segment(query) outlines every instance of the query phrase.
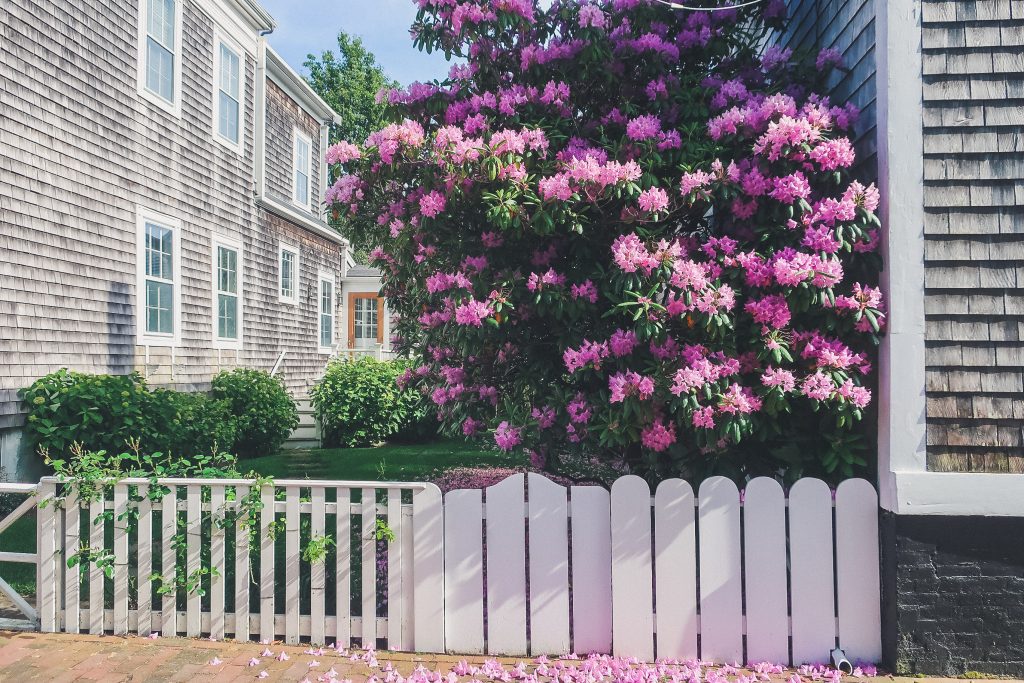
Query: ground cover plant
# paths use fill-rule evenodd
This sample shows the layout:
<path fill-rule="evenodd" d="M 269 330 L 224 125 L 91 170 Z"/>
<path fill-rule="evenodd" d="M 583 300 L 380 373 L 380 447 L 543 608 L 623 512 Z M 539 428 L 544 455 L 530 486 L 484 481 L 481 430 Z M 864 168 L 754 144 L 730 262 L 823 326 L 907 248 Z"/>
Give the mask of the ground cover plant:
<path fill-rule="evenodd" d="M 830 50 L 807 55 L 764 45 L 768 32 L 784 25 L 784 5 L 777 0 L 715 12 L 681 10 L 645 0 L 555 1 L 546 11 L 530 0 L 421 0 L 413 34 L 418 47 L 461 57 L 446 80 L 386 93 L 391 123 L 363 140 L 338 143 L 327 151 L 334 181 L 327 196 L 330 212 L 372 245 L 390 307 L 398 314 L 396 347 L 415 361 L 402 383 L 431 398 L 445 433 L 488 441 L 504 450 L 530 449 L 533 461 L 556 465 L 569 456 L 592 454 L 619 470 L 699 480 L 709 474 L 847 477 L 868 466 L 859 429 L 871 401 L 872 354 L 886 317 L 877 283 L 878 191 L 850 179 L 855 156 L 850 137 L 857 111 L 818 94 L 840 57 Z"/>

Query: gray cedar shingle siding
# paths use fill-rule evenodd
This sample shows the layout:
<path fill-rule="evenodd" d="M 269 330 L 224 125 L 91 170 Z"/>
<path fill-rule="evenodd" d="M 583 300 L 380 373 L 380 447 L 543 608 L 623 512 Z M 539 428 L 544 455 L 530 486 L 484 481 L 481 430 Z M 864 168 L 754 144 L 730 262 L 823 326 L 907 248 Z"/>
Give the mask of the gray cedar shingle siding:
<path fill-rule="evenodd" d="M 72 4 L 33 0 L 5 0 L 0 9 L 0 250 L 0 430 L 22 422 L 15 391 L 60 366 L 91 372 L 123 373 L 139 368 L 152 382 L 186 389 L 204 388 L 217 370 L 242 365 L 270 369 L 282 349 L 289 350 L 282 368 L 291 388 L 304 388 L 326 360 L 318 354 L 315 315 L 288 311 L 277 300 L 277 239 L 282 233 L 301 245 L 305 289 L 316 265 L 332 270 L 340 283 L 343 255 L 340 246 L 266 214 L 253 201 L 255 59 L 251 54 L 245 59 L 244 152 L 241 156 L 214 141 L 212 128 L 213 22 L 192 0 L 183 1 L 182 115 L 179 120 L 145 101 L 136 93 L 137 0 L 84 0 Z M 136 276 L 136 204 L 182 221 L 182 344 L 173 349 L 135 346 Z M 212 343 L 211 235 L 215 232 L 242 240 L 244 253 L 244 346 L 242 352 L 217 350 Z M 320 152 L 313 122 L 309 123 L 315 160 Z"/>
<path fill-rule="evenodd" d="M 999 0 L 980 2 L 946 2 L 923 0 L 922 21 L 925 176 L 925 286 L 928 441 L 929 469 L 957 471 L 1024 471 L 1021 421 L 1024 417 L 1024 329 L 1024 170 L 1024 3 Z"/>
<path fill-rule="evenodd" d="M 789 21 L 784 33 L 773 38 L 776 44 L 797 49 L 813 49 L 830 48 L 838 50 L 844 57 L 844 70 L 836 70 L 831 77 L 830 93 L 837 102 L 852 102 L 861 109 L 861 115 L 853 134 L 858 156 L 858 174 L 869 179 L 875 178 L 876 133 L 875 86 L 875 0 L 787 0 Z"/>
<path fill-rule="evenodd" d="M 312 207 L 318 207 L 321 201 L 319 182 L 320 168 L 320 123 L 304 111 L 272 78 L 267 78 L 266 130 L 266 192 L 273 198 L 288 204 L 292 202 L 294 162 L 293 134 L 296 128 L 311 140 L 313 150 L 312 191 Z"/>

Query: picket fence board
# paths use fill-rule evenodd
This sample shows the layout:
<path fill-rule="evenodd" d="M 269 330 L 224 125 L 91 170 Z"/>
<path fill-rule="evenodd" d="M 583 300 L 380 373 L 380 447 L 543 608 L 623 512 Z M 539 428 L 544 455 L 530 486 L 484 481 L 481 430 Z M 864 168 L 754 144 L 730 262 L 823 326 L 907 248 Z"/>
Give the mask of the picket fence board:
<path fill-rule="evenodd" d="M 634 475 L 627 475 L 615 481 L 611 489 L 611 539 L 612 587 L 613 654 L 623 656 L 634 656 L 647 661 L 654 659 L 653 610 L 650 491 L 646 481 Z"/>
<path fill-rule="evenodd" d="M 271 533 L 271 527 L 276 523 L 276 516 L 274 502 L 275 498 L 274 487 L 265 484 L 260 491 L 260 496 L 262 507 L 260 514 L 260 614 L 259 632 L 261 640 L 275 640 L 275 617 L 275 544 L 274 537 Z"/>
<path fill-rule="evenodd" d="M 211 517 L 210 526 L 210 563 L 211 573 L 209 578 L 210 586 L 210 610 L 211 616 L 210 637 L 220 641 L 224 638 L 225 630 L 224 615 L 226 610 L 225 601 L 226 562 L 225 558 L 226 550 L 225 527 L 223 523 L 226 492 L 223 486 L 213 485 L 210 492 Z"/>
<path fill-rule="evenodd" d="M 696 537 L 694 495 L 690 484 L 680 479 L 669 479 L 659 484 L 654 499 L 655 580 L 656 652 L 657 657 L 681 660 L 698 658 L 697 589 L 696 562 Z"/>
<path fill-rule="evenodd" d="M 444 593 L 445 597 L 444 616 L 445 646 L 449 652 L 471 655 L 484 653 L 483 564 L 482 537 L 482 499 L 480 490 L 458 490 L 449 492 L 444 498 Z"/>
<path fill-rule="evenodd" d="M 128 489 L 126 484 L 118 484 L 114 486 L 113 498 L 114 506 L 112 523 L 113 529 L 114 572 L 113 583 L 114 587 L 113 598 L 113 635 L 125 635 L 128 631 L 128 622 L 127 617 L 129 597 L 128 592 L 128 541 Z"/>
<path fill-rule="evenodd" d="M 855 479 L 841 482 L 836 493 L 836 544 L 839 640 L 847 655 L 855 661 L 878 662 L 882 657 L 880 601 L 877 597 L 879 584 L 878 499 L 874 488 L 867 480 Z"/>
<path fill-rule="evenodd" d="M 336 621 L 335 632 L 336 642 L 342 643 L 343 647 L 349 647 L 351 640 L 351 536 L 350 489 L 339 487 L 336 491 L 335 525 L 336 555 Z"/>
<path fill-rule="evenodd" d="M 444 518 L 442 493 L 436 485 L 431 484 L 413 494 L 412 542 L 413 568 L 413 650 L 425 652 L 446 652 L 446 645 L 444 629 L 445 617 L 445 571 Z"/>
<path fill-rule="evenodd" d="M 252 522 L 243 507 L 243 502 L 251 491 L 250 486 L 240 485 L 235 487 L 234 523 L 235 535 L 235 608 L 236 624 L 234 630 L 234 636 L 236 641 L 248 641 L 250 637 L 249 627 L 251 570 L 250 559 L 250 531 L 249 526 Z"/>
<path fill-rule="evenodd" d="M 572 510 L 572 570 L 573 650 L 581 654 L 594 652 L 609 653 L 612 647 L 612 586 L 610 493 L 603 488 L 595 486 L 572 486 L 570 491 Z"/>
<path fill-rule="evenodd" d="M 563 487 L 533 472 L 513 476 L 485 490 L 441 491 L 432 485 L 360 482 L 263 484 L 206 480 L 161 482 L 167 489 L 158 502 L 149 500 L 149 482 L 101 484 L 94 500 L 81 501 L 68 489 L 66 498 L 40 508 L 38 516 L 38 612 L 41 628 L 55 630 L 224 637 L 324 641 L 418 651 L 512 655 L 606 652 L 642 658 L 701 659 L 723 663 L 766 661 L 823 662 L 837 641 L 854 660 L 877 660 L 881 654 L 877 494 L 863 479 L 844 482 L 834 494 L 822 480 L 798 480 L 787 497 L 779 483 L 763 477 L 747 482 L 743 498 L 732 481 L 716 476 L 704 482 L 696 496 L 687 481 L 667 479 L 654 492 L 637 476 L 624 476 L 609 490 L 590 486 Z M 324 560 L 310 562 L 305 585 L 302 555 L 312 539 L 334 540 Z M 80 551 L 113 558 L 112 580 L 95 561 L 71 568 L 62 565 Z M 335 577 L 335 615 L 326 614 L 327 576 Z M 176 588 L 199 575 L 207 594 Z M 53 500 L 57 484 L 43 480 L 39 500 Z M 251 512 L 243 501 L 254 489 L 261 507 Z M 151 574 L 161 575 L 161 598 L 154 601 Z M 253 553 L 258 549 L 258 581 L 251 583 Z M 225 595 L 232 570 L 234 601 Z M 352 587 L 356 587 L 356 616 L 352 616 Z M 386 605 L 386 614 L 377 615 L 378 598 Z M 412 492 L 412 504 L 403 503 L 404 489 Z M 386 519 L 388 541 L 377 521 Z M 353 551 L 360 569 L 353 577 Z"/>
<path fill-rule="evenodd" d="M 318 561 L 311 562 L 310 569 L 310 593 L 311 641 L 315 644 L 324 645 L 326 632 L 325 625 L 326 611 L 325 607 L 326 589 L 326 556 Z M 312 505 L 310 520 L 310 529 L 311 539 L 318 539 L 326 538 L 325 532 L 326 528 L 325 489 L 321 487 L 313 487 L 310 493 Z"/>
<path fill-rule="evenodd" d="M 161 634 L 165 636 L 176 636 L 176 591 L 169 590 L 176 578 L 176 552 L 173 544 L 177 531 L 177 486 L 170 486 L 162 498 L 161 509 L 161 543 L 162 549 L 160 574 L 162 578 L 161 585 L 162 590 L 160 629 Z M 90 520 L 95 519 L 90 510 Z"/>
<path fill-rule="evenodd" d="M 747 586 L 746 601 L 747 662 L 783 662 L 789 660 L 789 632 L 786 533 L 786 501 L 784 491 L 779 483 L 769 478 L 757 478 L 747 483 L 743 504 L 744 536 L 744 574 Z"/>
<path fill-rule="evenodd" d="M 376 520 L 376 489 L 363 488 L 361 494 L 362 498 L 361 507 L 361 522 L 362 574 L 361 579 L 362 601 L 361 615 L 363 619 L 362 644 L 364 648 L 375 647 L 377 634 L 376 627 L 376 615 Z"/>
<path fill-rule="evenodd" d="M 790 546 L 791 567 L 792 655 L 794 664 L 827 662 L 829 653 L 835 646 L 835 628 L 832 520 L 832 493 L 828 486 L 820 480 L 806 478 L 797 481 L 791 489 L 789 498 Z"/>
<path fill-rule="evenodd" d="M 698 492 L 699 573 L 701 616 L 701 659 L 723 663 L 740 663 L 743 657 L 743 630 L 739 492 L 732 481 L 723 477 L 711 477 L 702 483 Z"/>
<path fill-rule="evenodd" d="M 285 517 L 285 579 L 284 606 L 286 618 L 285 623 L 285 643 L 290 644 L 297 644 L 299 639 L 300 545 L 299 488 L 294 486 L 285 487 L 286 512 Z"/>
<path fill-rule="evenodd" d="M 545 654 L 558 656 L 570 652 L 570 631 L 568 508 L 567 489 L 536 473 L 530 473 L 527 478 L 529 497 L 529 554 L 531 651 L 533 655 Z"/>
<path fill-rule="evenodd" d="M 77 492 L 71 492 L 65 500 L 65 526 L 63 542 L 65 604 L 64 631 L 77 634 L 80 621 L 81 563 L 69 568 L 66 561 L 79 552 L 81 543 L 80 530 L 81 511 Z M 151 551 L 148 543 L 140 547 L 140 567 Z M 149 603 L 140 601 L 140 610 L 148 611 Z M 143 517 L 140 511 L 140 529 L 142 529 Z"/>
<path fill-rule="evenodd" d="M 90 615 L 89 630 L 90 634 L 99 635 L 104 632 L 104 575 L 102 569 L 96 561 L 90 564 L 89 583 L 89 611 Z M 105 518 L 103 518 L 105 488 L 101 487 L 99 492 L 100 498 L 90 502 L 89 521 L 89 553 L 97 553 L 105 550 Z M 45 610 L 46 604 L 46 594 L 44 594 L 42 603 Z M 45 540 L 46 536 L 42 536 L 40 540 Z"/>
<path fill-rule="evenodd" d="M 488 653 L 509 656 L 527 655 L 526 538 L 524 515 L 525 475 L 515 474 L 485 490 L 486 518 L 486 537 Z"/>

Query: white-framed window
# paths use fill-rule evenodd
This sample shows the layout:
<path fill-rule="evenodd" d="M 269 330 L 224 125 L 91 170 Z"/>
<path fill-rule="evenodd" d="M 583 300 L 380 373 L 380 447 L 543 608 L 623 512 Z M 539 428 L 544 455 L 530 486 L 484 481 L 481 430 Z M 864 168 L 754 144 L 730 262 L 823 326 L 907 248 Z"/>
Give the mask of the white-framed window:
<path fill-rule="evenodd" d="M 279 247 L 278 272 L 278 290 L 280 303 L 297 304 L 299 300 L 300 254 L 298 247 L 282 243 Z"/>
<path fill-rule="evenodd" d="M 335 280 L 333 275 L 324 271 L 320 271 L 319 276 L 318 299 L 318 329 L 319 349 L 320 353 L 332 353 L 335 339 Z"/>
<path fill-rule="evenodd" d="M 138 45 L 138 92 L 146 99 L 173 115 L 181 117 L 181 109 L 182 0 L 139 0 Z"/>
<path fill-rule="evenodd" d="M 312 146 L 310 138 L 295 128 L 293 135 L 293 153 L 292 200 L 294 204 L 306 209 L 310 209 L 311 205 L 312 175 Z"/>
<path fill-rule="evenodd" d="M 233 44 L 222 37 L 219 31 L 214 31 L 213 79 L 213 126 L 215 139 L 240 154 L 243 152 L 244 121 L 243 114 L 243 101 L 245 86 L 245 53 Z"/>
<path fill-rule="evenodd" d="M 213 339 L 218 348 L 240 348 L 242 343 L 243 321 L 243 255 L 241 243 L 236 240 L 215 234 L 212 239 L 212 283 Z"/>
<path fill-rule="evenodd" d="M 137 211 L 137 278 L 136 301 L 137 343 L 141 345 L 162 346 L 176 346 L 181 342 L 180 316 L 181 286 L 181 222 L 173 218 L 138 206 Z"/>

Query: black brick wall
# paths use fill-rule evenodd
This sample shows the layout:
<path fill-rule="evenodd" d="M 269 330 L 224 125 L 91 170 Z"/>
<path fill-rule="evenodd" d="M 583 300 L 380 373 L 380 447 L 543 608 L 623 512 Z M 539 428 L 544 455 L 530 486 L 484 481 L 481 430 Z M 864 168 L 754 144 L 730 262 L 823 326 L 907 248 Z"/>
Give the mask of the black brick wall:
<path fill-rule="evenodd" d="M 894 672 L 955 676 L 972 670 L 988 674 L 1024 677 L 1024 518 L 901 516 L 885 514 L 882 521 L 883 587 L 885 602 L 883 611 L 885 662 Z"/>

